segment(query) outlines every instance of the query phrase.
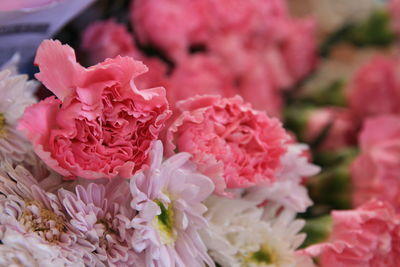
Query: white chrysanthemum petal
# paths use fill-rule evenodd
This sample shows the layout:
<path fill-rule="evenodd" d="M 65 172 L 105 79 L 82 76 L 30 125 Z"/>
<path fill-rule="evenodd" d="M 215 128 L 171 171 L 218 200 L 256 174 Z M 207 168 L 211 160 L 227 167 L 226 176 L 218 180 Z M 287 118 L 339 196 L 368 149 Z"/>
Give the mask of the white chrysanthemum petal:
<path fill-rule="evenodd" d="M 250 188 L 248 190 L 245 198 L 253 201 L 257 201 L 260 203 L 266 200 L 271 200 L 297 212 L 304 212 L 306 208 L 312 205 L 312 201 L 309 197 L 305 186 L 301 183 L 303 178 L 311 176 L 316 174 L 320 171 L 319 167 L 308 162 L 307 158 L 301 155 L 308 147 L 303 144 L 293 144 L 288 146 L 288 149 L 286 153 L 281 159 L 282 166 L 276 175 L 278 180 L 274 184 L 266 186 L 258 186 Z"/>
<path fill-rule="evenodd" d="M 206 217 L 209 221 L 209 227 L 203 230 L 201 234 L 210 254 L 216 262 L 222 266 L 267 266 L 271 267 L 304 266 L 313 266 L 311 261 L 306 259 L 295 252 L 304 240 L 304 235 L 298 233 L 304 225 L 304 221 L 300 220 L 295 220 L 295 212 L 284 208 L 280 205 L 276 203 L 269 203 L 264 207 L 257 207 L 258 202 L 250 201 L 246 199 L 229 199 L 216 196 L 212 196 L 205 202 L 209 210 L 206 214 Z"/>

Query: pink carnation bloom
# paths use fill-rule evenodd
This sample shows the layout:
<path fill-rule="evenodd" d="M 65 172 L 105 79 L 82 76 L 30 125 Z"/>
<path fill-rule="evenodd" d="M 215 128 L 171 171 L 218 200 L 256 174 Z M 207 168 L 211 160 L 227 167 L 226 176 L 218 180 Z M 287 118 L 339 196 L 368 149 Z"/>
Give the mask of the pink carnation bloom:
<path fill-rule="evenodd" d="M 361 150 L 361 154 L 353 161 L 351 168 L 353 187 L 353 203 L 358 206 L 371 199 L 375 198 L 388 201 L 396 208 L 400 210 L 400 124 L 400 116 L 386 115 L 366 120 L 366 121 L 359 137 L 359 142 Z"/>
<path fill-rule="evenodd" d="M 400 113 L 400 90 L 399 65 L 398 60 L 382 57 L 376 57 L 363 66 L 355 75 L 349 88 L 347 94 L 349 104 L 355 114 L 362 118 L 369 116 L 383 114 L 396 114 Z"/>
<path fill-rule="evenodd" d="M 116 57 L 86 69 L 76 62 L 75 55 L 73 49 L 56 41 L 46 40 L 39 46 L 35 61 L 41 72 L 35 75 L 49 89 L 57 96 L 48 98 L 26 109 L 24 114 L 20 121 L 19 127 L 33 144 L 35 152 L 53 169 L 64 176 L 72 178 L 78 176 L 90 179 L 106 177 L 111 178 L 118 176 L 129 178 L 137 171 L 146 167 L 149 151 L 153 142 L 157 139 L 166 119 L 170 116 L 164 88 L 159 87 L 145 90 L 137 90 L 133 79 L 147 70 L 145 65 L 128 57 Z"/>
<path fill-rule="evenodd" d="M 132 196 L 131 207 L 138 212 L 136 216 L 131 222 L 130 226 L 134 229 L 134 235 L 132 241 L 132 246 L 140 255 L 145 262 L 141 266 L 156 266 L 165 267 L 174 266 L 178 267 L 193 266 L 216 266 L 207 253 L 207 249 L 200 237 L 198 231 L 207 227 L 207 220 L 202 216 L 207 209 L 202 203 L 212 192 L 214 188 L 209 178 L 195 171 L 195 165 L 189 161 L 191 155 L 187 153 L 179 153 L 162 162 L 163 154 L 162 142 L 156 141 L 152 153 L 152 164 L 150 168 L 136 175 L 131 179 L 130 188 Z"/>
<path fill-rule="evenodd" d="M 303 137 L 306 142 L 312 142 L 320 136 L 328 126 L 328 133 L 318 148 L 322 150 L 333 150 L 343 148 L 356 143 L 356 133 L 358 124 L 357 121 L 348 109 L 331 107 L 317 109 L 312 111 L 308 118 L 308 120 L 304 130 Z"/>
<path fill-rule="evenodd" d="M 249 104 L 245 104 L 241 97 L 237 96 L 229 99 L 216 96 L 198 96 L 178 103 L 179 114 L 177 118 L 167 130 L 167 138 L 166 151 L 168 155 L 172 155 L 176 147 L 178 151 L 193 153 L 193 159 L 198 165 L 201 172 L 213 179 L 216 193 L 223 194 L 226 188 L 243 188 L 260 184 L 269 184 L 275 180 L 275 172 L 280 166 L 280 158 L 285 152 L 284 144 L 288 137 L 278 120 L 270 118 L 264 113 L 253 110 Z"/>
<path fill-rule="evenodd" d="M 158 86 L 166 86 L 167 84 L 166 76 L 167 70 L 167 66 L 160 60 L 154 57 L 147 57 L 141 53 L 136 46 L 132 35 L 131 35 L 123 24 L 119 24 L 112 20 L 105 21 L 98 21 L 91 24 L 87 27 L 83 34 L 83 38 L 82 47 L 88 57 L 90 64 L 96 64 L 108 58 L 113 58 L 119 56 L 129 56 L 142 61 L 150 69 L 145 73 L 135 78 L 135 84 L 140 88 L 146 88 Z"/>
<path fill-rule="evenodd" d="M 317 244 L 307 248 L 306 252 L 314 256 L 319 255 L 320 266 L 327 267 L 345 267 L 349 266 L 354 267 L 390 267 L 400 266 L 400 248 L 399 244 L 400 240 L 400 217 L 388 203 L 377 201 L 371 201 L 354 210 L 332 212 L 333 222 L 333 230 L 328 243 Z"/>

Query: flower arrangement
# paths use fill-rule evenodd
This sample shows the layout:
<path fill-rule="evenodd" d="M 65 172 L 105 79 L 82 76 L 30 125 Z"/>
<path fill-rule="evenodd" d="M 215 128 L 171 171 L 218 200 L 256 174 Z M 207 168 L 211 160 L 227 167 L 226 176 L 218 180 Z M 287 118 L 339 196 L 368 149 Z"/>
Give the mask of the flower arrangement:
<path fill-rule="evenodd" d="M 201 0 L 156 0 L 104 1 L 89 8 L 92 17 L 84 23 L 79 17 L 52 40 L 42 40 L 31 63 L 38 67 L 33 78 L 18 73 L 18 54 L 0 68 L 0 218 L 0 266 L 112 266 L 165 267 L 209 266 L 328 267 L 400 267 L 400 66 L 398 57 L 399 1 L 356 0 L 361 12 L 355 14 L 354 3 L 306 0 L 301 6 L 294 0 Z M 23 0 L 19 5 L 8 2 L 0 10 L 5 13 L 9 7 L 25 9 Z M 73 38 L 70 46 L 68 36 Z"/>

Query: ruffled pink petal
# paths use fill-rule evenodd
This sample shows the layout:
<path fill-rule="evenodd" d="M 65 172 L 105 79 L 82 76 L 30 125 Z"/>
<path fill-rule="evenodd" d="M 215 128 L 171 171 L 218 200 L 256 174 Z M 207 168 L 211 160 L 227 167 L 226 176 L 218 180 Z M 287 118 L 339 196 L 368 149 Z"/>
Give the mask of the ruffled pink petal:
<path fill-rule="evenodd" d="M 63 100 L 66 96 L 71 95 L 76 84 L 76 80 L 84 68 L 76 62 L 75 52 L 70 46 L 61 44 L 57 39 L 56 41 L 50 40 L 44 40 L 39 47 L 35 59 L 35 64 L 40 68 L 40 72 L 34 75 L 39 80 L 61 100 Z"/>

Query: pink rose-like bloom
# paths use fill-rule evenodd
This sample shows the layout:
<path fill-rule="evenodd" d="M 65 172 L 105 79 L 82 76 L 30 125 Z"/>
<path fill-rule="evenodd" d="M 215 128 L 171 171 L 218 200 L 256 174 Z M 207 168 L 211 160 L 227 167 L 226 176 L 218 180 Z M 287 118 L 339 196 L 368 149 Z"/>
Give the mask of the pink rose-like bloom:
<path fill-rule="evenodd" d="M 382 57 L 376 57 L 369 62 L 356 73 L 347 92 L 347 96 L 350 106 L 357 115 L 362 118 L 369 116 L 383 114 L 400 114 L 400 88 L 399 67 L 398 60 Z"/>
<path fill-rule="evenodd" d="M 328 133 L 318 148 L 322 150 L 335 150 L 355 144 L 357 125 L 356 121 L 351 113 L 348 109 L 333 107 L 327 107 L 313 110 L 309 116 L 303 136 L 304 140 L 307 142 L 311 142 L 320 136 L 326 127 L 329 127 Z"/>
<path fill-rule="evenodd" d="M 389 203 L 377 201 L 371 201 L 354 210 L 332 212 L 333 224 L 333 228 L 329 242 L 315 245 L 307 248 L 305 251 L 312 255 L 320 255 L 319 260 L 320 266 L 327 267 L 345 267 L 349 266 L 354 267 L 391 267 L 400 266 L 400 248 L 399 244 L 400 240 L 400 220 L 399 215 L 395 213 Z"/>
<path fill-rule="evenodd" d="M 137 90 L 133 79 L 147 70 L 145 65 L 128 57 L 117 57 L 88 68 L 83 67 L 77 63 L 73 49 L 56 41 L 45 40 L 40 46 L 35 59 L 35 64 L 39 66 L 40 72 L 35 76 L 58 97 L 50 97 L 26 109 L 18 128 L 23 131 L 34 146 L 35 151 L 47 165 L 64 176 L 72 178 L 76 176 L 91 179 L 106 177 L 111 178 L 118 176 L 129 178 L 137 171 L 147 167 L 148 154 L 153 142 L 157 139 L 159 134 L 170 114 L 164 88 L 159 87 L 145 90 Z"/>
<path fill-rule="evenodd" d="M 375 198 L 389 202 L 400 211 L 400 120 L 400 116 L 388 115 L 367 119 L 359 137 L 359 142 L 361 150 L 361 154 L 355 159 L 351 166 L 351 170 L 353 187 L 353 202 L 356 206 L 360 205 L 369 200 Z"/>
<path fill-rule="evenodd" d="M 218 96 L 198 96 L 177 103 L 180 113 L 177 118 L 167 130 L 167 136 L 166 153 L 172 155 L 176 147 L 180 152 L 188 152 L 193 155 L 193 159 L 198 165 L 201 172 L 213 179 L 216 188 L 215 192 L 223 195 L 226 188 L 243 188 L 263 183 L 267 184 L 275 181 L 275 173 L 280 165 L 280 158 L 286 151 L 285 144 L 288 136 L 277 119 L 270 118 L 264 113 L 253 110 L 249 104 L 245 104 L 240 96 L 229 98 L 222 98 Z"/>
<path fill-rule="evenodd" d="M 169 88 L 167 78 L 166 79 L 167 65 L 157 58 L 145 56 L 136 46 L 132 35 L 131 35 L 123 24 L 119 24 L 112 20 L 108 20 L 106 21 L 98 21 L 91 24 L 87 27 L 83 34 L 82 48 L 86 53 L 90 64 L 96 64 L 108 58 L 113 58 L 119 56 L 129 56 L 142 61 L 147 66 L 149 70 L 135 79 L 135 84 L 140 88 L 147 88 L 159 86 L 164 86 Z"/>

